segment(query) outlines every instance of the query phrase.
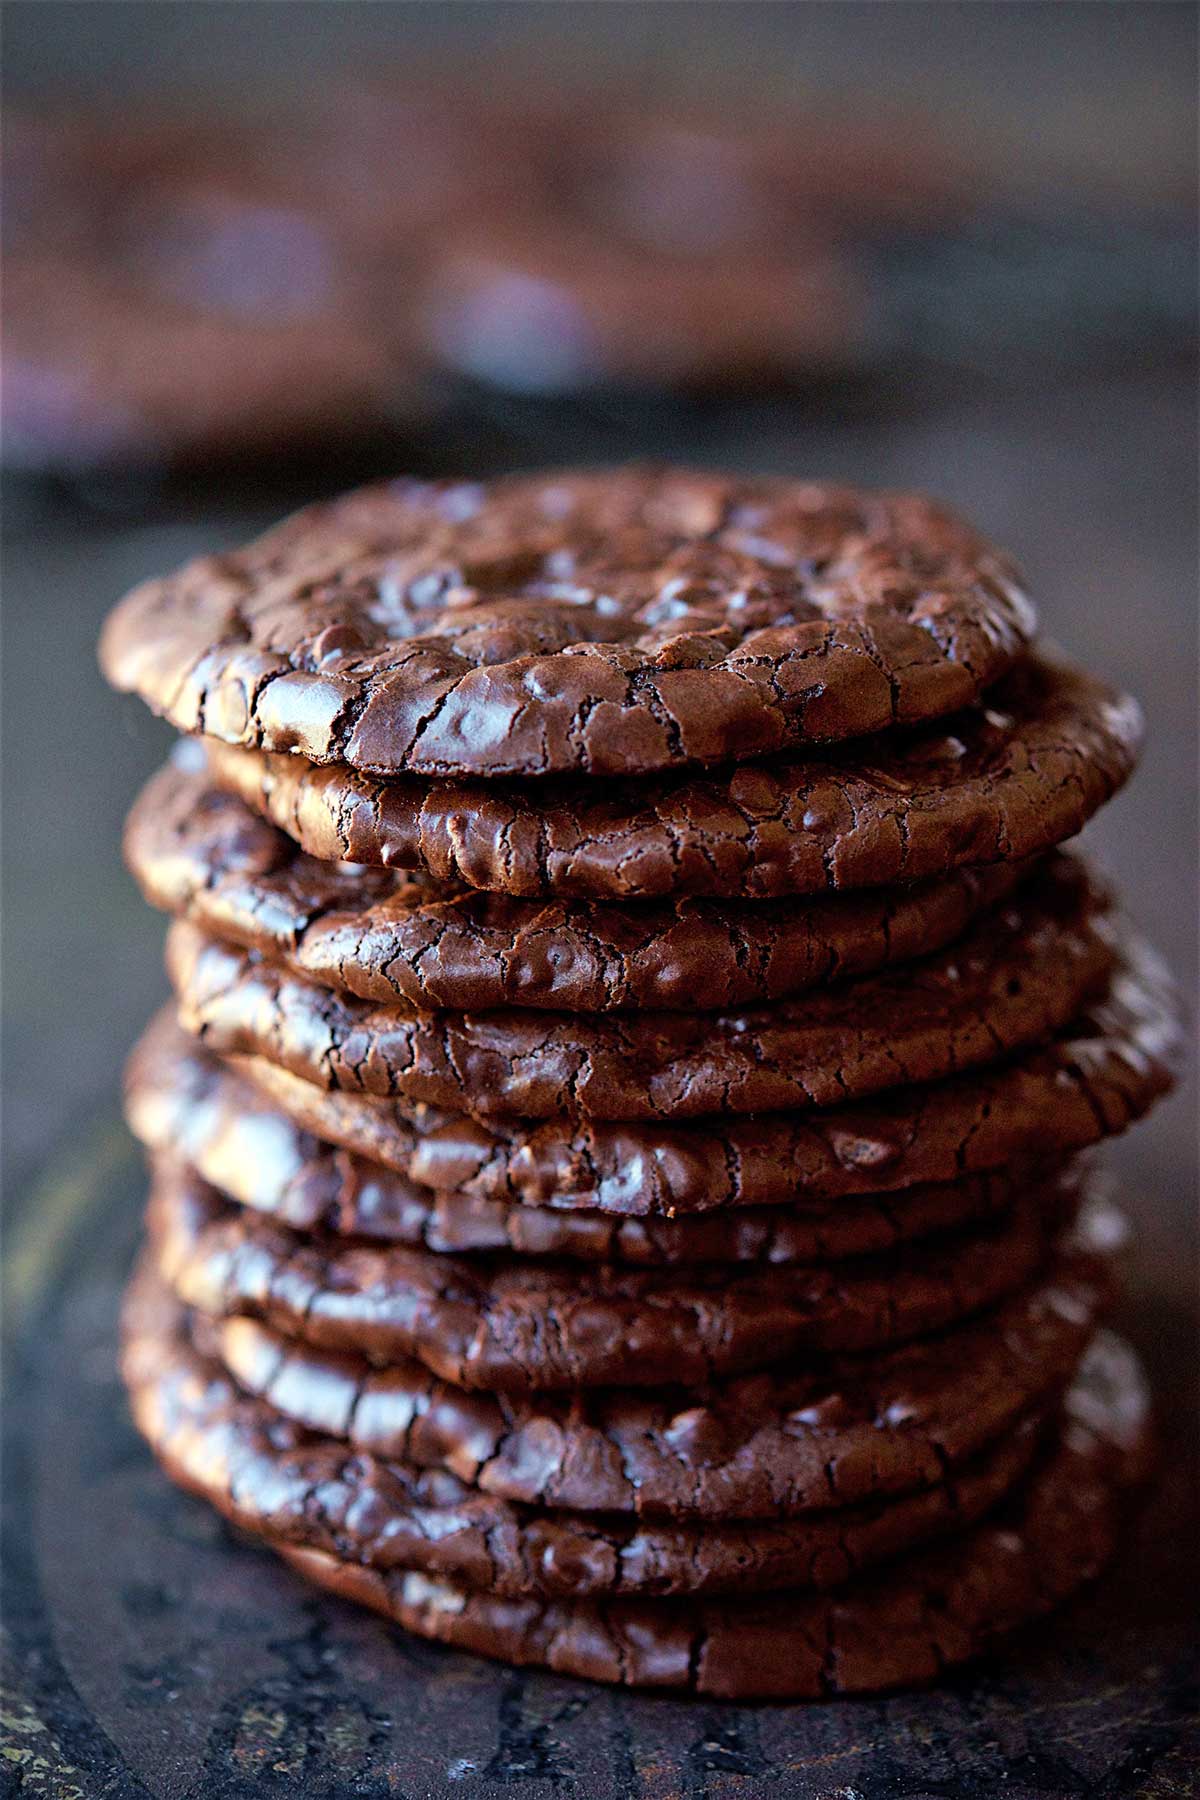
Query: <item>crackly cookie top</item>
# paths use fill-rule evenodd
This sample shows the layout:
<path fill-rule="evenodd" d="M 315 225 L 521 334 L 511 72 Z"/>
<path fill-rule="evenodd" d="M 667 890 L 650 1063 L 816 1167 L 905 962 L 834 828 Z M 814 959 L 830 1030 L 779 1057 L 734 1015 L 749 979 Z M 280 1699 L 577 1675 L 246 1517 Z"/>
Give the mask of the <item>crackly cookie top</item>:
<path fill-rule="evenodd" d="M 171 761 L 149 781 L 128 817 L 124 840 L 126 860 L 148 900 L 225 940 L 282 959 L 292 971 L 368 1000 L 456 1010 L 514 1006 L 591 1014 L 654 1009 L 685 1012 L 780 999 L 932 954 L 960 935 L 980 912 L 1005 898 L 1029 872 L 1029 864 L 1003 863 L 893 888 L 775 900 L 560 901 L 475 891 L 456 881 L 311 856 L 240 797 L 214 786 L 194 743 L 182 741 Z"/>
<path fill-rule="evenodd" d="M 1129 945 L 1106 999 L 1093 1005 L 1056 1038 L 989 1068 L 831 1108 L 704 1120 L 616 1122 L 566 1119 L 483 1122 L 408 1100 L 323 1090 L 264 1057 L 237 1057 L 237 1067 L 300 1127 L 434 1189 L 515 1200 L 531 1206 L 579 1207 L 622 1215 L 674 1217 L 736 1207 L 898 1191 L 919 1183 L 948 1181 L 1022 1160 L 1070 1155 L 1126 1128 L 1171 1088 L 1178 1044 L 1174 1002 L 1156 957 L 1136 942 Z"/>
<path fill-rule="evenodd" d="M 135 691 L 180 728 L 246 747 L 292 752 L 374 773 L 529 775 L 571 770 L 609 776 L 736 760 L 796 744 L 837 740 L 946 714 L 971 702 L 1016 659 L 1032 635 L 1036 618 L 1009 562 L 966 525 L 926 498 L 775 478 L 744 479 L 668 468 L 506 478 L 489 485 L 401 481 L 369 488 L 300 513 L 242 551 L 199 560 L 133 591 L 108 619 L 100 647 L 104 671 L 118 688 Z"/>
<path fill-rule="evenodd" d="M 1119 953 L 1107 896 L 1069 858 L 1045 868 L 1023 893 L 977 921 L 963 938 L 916 964 L 767 1005 L 691 1014 L 648 1012 L 602 1017 L 525 1009 L 430 1013 L 403 1002 L 371 1003 L 291 973 L 284 965 L 177 921 L 168 935 L 167 966 L 179 1000 L 179 1022 L 217 1052 L 265 1057 L 319 1087 L 420 1102 L 478 1118 L 664 1120 L 812 1110 L 994 1062 L 1061 1029 L 1106 987 Z"/>
<path fill-rule="evenodd" d="M 937 1336 L 866 1354 L 794 1356 L 764 1371 L 679 1390 L 621 1386 L 605 1392 L 489 1395 L 444 1381 L 415 1358 L 394 1355 L 384 1367 L 355 1352 L 325 1350 L 248 1315 L 191 1314 L 191 1335 L 224 1363 L 244 1392 L 266 1399 L 284 1419 L 343 1438 L 350 1451 L 453 1471 L 482 1490 L 516 1502 L 582 1511 L 697 1519 L 791 1517 L 937 1483 L 1063 1385 L 1112 1297 L 1112 1213 L 1088 1198 L 1079 1227 L 1060 1241 L 1046 1269 L 1006 1300 Z M 164 1285 L 146 1258 L 146 1274 L 161 1293 Z"/>
<path fill-rule="evenodd" d="M 794 1201 L 772 1207 L 734 1207 L 680 1218 L 630 1217 L 587 1210 L 523 1205 L 517 1200 L 456 1190 L 434 1192 L 399 1171 L 316 1139 L 239 1072 L 183 1031 L 169 1008 L 154 1019 L 128 1060 L 124 1110 L 133 1133 L 154 1153 L 177 1153 L 205 1180 L 234 1200 L 298 1231 L 319 1231 L 327 1236 L 393 1242 L 450 1254 L 501 1251 L 648 1267 L 698 1263 L 772 1264 L 829 1261 L 893 1249 L 998 1214 L 1029 1184 L 1051 1178 L 1068 1186 L 1078 1178 L 1074 1166 L 1058 1171 L 1014 1158 L 1004 1166 L 954 1181 L 913 1187 L 896 1193 Z"/>
<path fill-rule="evenodd" d="M 917 730 L 872 738 L 836 753 L 812 752 L 641 782 L 567 778 L 539 783 L 374 778 L 339 766 L 319 766 L 300 756 L 266 755 L 208 741 L 205 762 L 214 781 L 272 820 L 315 858 L 427 871 L 436 880 L 514 894 L 619 899 L 705 894 L 747 900 L 887 886 L 946 876 L 949 870 L 1028 858 L 1075 835 L 1131 774 L 1142 740 L 1141 714 L 1134 700 L 1059 662 L 1030 657 L 989 693 L 987 704 Z"/>
<path fill-rule="evenodd" d="M 507 1597 L 753 1592 L 782 1585 L 826 1589 L 885 1557 L 901 1553 L 949 1528 L 961 1528 L 1002 1498 L 1030 1465 L 1044 1421 L 1031 1415 L 954 1477 L 890 1501 L 833 1509 L 804 1518 L 691 1524 L 544 1511 L 486 1493 L 448 1470 L 427 1469 L 400 1457 L 350 1456 L 339 1438 L 283 1420 L 269 1402 L 246 1394 L 212 1354 L 189 1338 L 186 1312 L 162 1294 L 162 1327 L 150 1326 L 144 1359 L 134 1348 L 137 1309 L 155 1304 L 151 1273 L 151 1295 L 129 1308 L 128 1367 L 142 1367 L 150 1382 L 135 1382 L 137 1416 L 169 1465 L 235 1520 L 274 1536 L 338 1553 L 348 1551 L 370 1568 L 420 1570 Z"/>
<path fill-rule="evenodd" d="M 459 1257 L 389 1245 L 366 1245 L 297 1233 L 234 1205 L 174 1158 L 152 1158 L 154 1177 L 146 1224 L 157 1268 L 180 1299 L 204 1314 L 265 1318 L 286 1334 L 328 1349 L 361 1352 L 382 1363 L 410 1356 L 455 1385 L 496 1393 L 697 1383 L 767 1366 L 803 1352 L 872 1350 L 937 1331 L 1011 1294 L 1033 1277 L 1075 1199 L 1058 1191 L 1020 1197 L 1010 1213 L 911 1249 L 898 1267 L 893 1257 L 859 1258 L 833 1265 L 784 1264 L 774 1268 L 701 1265 L 669 1271 L 507 1256 Z"/>

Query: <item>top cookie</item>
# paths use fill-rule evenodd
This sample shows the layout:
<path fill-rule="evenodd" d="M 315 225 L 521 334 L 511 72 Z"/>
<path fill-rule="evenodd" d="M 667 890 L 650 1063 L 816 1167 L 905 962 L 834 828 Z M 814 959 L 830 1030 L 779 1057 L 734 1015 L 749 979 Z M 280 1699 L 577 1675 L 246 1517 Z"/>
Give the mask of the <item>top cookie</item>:
<path fill-rule="evenodd" d="M 965 524 L 927 499 L 776 478 L 743 479 L 671 468 L 506 478 L 488 485 L 395 481 L 304 510 L 240 552 L 201 559 L 133 591 L 108 618 L 101 641 L 101 666 L 116 687 L 135 692 L 182 730 L 378 774 L 529 776 L 567 770 L 614 776 L 743 759 L 797 744 L 834 741 L 939 716 L 969 704 L 1014 662 L 1034 633 L 1035 615 L 1008 560 Z"/>

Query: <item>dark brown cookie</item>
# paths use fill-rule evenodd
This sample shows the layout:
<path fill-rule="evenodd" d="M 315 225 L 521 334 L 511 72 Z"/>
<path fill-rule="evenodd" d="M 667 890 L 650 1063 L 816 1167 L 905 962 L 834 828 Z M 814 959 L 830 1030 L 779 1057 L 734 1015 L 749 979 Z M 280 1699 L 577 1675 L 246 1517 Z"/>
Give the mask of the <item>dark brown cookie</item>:
<path fill-rule="evenodd" d="M 824 230 L 793 228 L 786 248 L 743 248 L 729 256 L 720 244 L 699 245 L 682 254 L 655 254 L 643 237 L 621 235 L 581 216 L 530 215 L 477 221 L 439 240 L 418 304 L 416 327 L 432 359 L 483 384 L 523 394 L 558 395 L 601 389 L 729 391 L 847 371 L 862 359 L 869 303 L 859 270 Z"/>
<path fill-rule="evenodd" d="M 630 1215 L 671 1217 L 724 1208 L 887 1192 L 1004 1167 L 1014 1159 L 1065 1157 L 1122 1131 L 1170 1088 L 1177 1035 L 1173 1002 L 1157 958 L 1135 946 L 1105 999 L 1070 1024 L 1058 1038 L 997 1067 L 819 1112 L 669 1125 L 559 1120 L 525 1124 L 484 1123 L 415 1104 L 322 1090 L 261 1058 L 238 1058 L 238 1068 L 301 1127 L 437 1190 Z"/>
<path fill-rule="evenodd" d="M 366 256 L 350 251 L 357 240 L 349 174 L 316 143 L 328 129 L 275 118 L 268 129 L 185 117 L 133 120 L 124 117 L 16 121 L 20 151 L 4 197 L 13 199 L 17 230 L 6 234 L 3 386 L 6 458 L 33 466 L 154 465 L 220 460 L 255 452 L 334 443 L 422 415 L 422 358 L 397 330 L 380 331 Z"/>
<path fill-rule="evenodd" d="M 923 1682 L 990 1647 L 997 1636 L 1047 1611 L 1100 1569 L 1114 1548 L 1121 1493 L 1145 1473 L 1148 1457 L 1148 1402 L 1138 1365 L 1124 1346 L 1106 1338 L 1087 1360 L 1055 1445 L 1014 1497 L 983 1522 L 825 1596 L 792 1589 L 759 1599 L 570 1601 L 514 1600 L 480 1593 L 415 1571 L 380 1572 L 318 1550 L 277 1545 L 298 1569 L 329 1588 L 375 1608 L 420 1634 L 519 1664 L 541 1664 L 564 1673 L 623 1684 L 679 1688 L 723 1698 L 809 1698 Z"/>
<path fill-rule="evenodd" d="M 425 1103 L 481 1118 L 671 1120 L 829 1107 L 900 1085 L 923 1083 L 1004 1057 L 1061 1029 L 1107 985 L 1117 954 L 1109 901 L 1076 861 L 1065 858 L 1039 872 L 1021 894 L 978 920 L 965 938 L 921 962 L 812 994 L 730 1013 L 575 1016 L 526 1009 L 463 1014 L 422 1012 L 405 1003 L 384 1006 L 356 999 L 291 974 L 281 964 L 206 936 L 186 921 L 175 921 L 168 934 L 167 967 L 178 997 L 180 1024 L 218 1052 L 265 1057 L 320 1087 Z"/>
<path fill-rule="evenodd" d="M 141 585 L 108 618 L 101 641 L 101 664 L 115 687 L 134 691 L 181 729 L 253 749 L 291 752 L 377 774 L 524 776 L 571 770 L 609 777 L 744 758 L 794 745 L 841 739 L 945 715 L 971 703 L 1024 652 L 1036 619 L 1007 561 L 966 525 L 920 496 L 875 494 L 778 478 L 740 479 L 682 470 L 633 469 L 502 478 L 488 486 L 397 481 L 307 509 L 242 551 L 196 561 L 169 578 Z"/>
<path fill-rule="evenodd" d="M 299 1235 L 231 1204 L 184 1165 L 156 1160 L 148 1225 L 159 1270 L 184 1303 L 215 1316 L 247 1314 L 320 1348 L 354 1349 L 375 1358 L 414 1357 L 442 1378 L 473 1389 L 519 1392 L 625 1384 L 643 1386 L 698 1382 L 763 1367 L 804 1350 L 870 1350 L 943 1328 L 1005 1297 L 1032 1278 L 1073 1201 L 1057 1185 L 1021 1198 L 1004 1218 L 910 1249 L 899 1266 L 884 1256 L 826 1265 L 786 1264 L 768 1269 L 697 1265 L 684 1270 L 637 1269 L 502 1257 L 462 1258 Z"/>
<path fill-rule="evenodd" d="M 622 899 L 688 894 L 756 900 L 942 878 L 952 869 L 1028 858 L 1072 837 L 1128 777 L 1141 747 L 1141 715 L 1135 703 L 1076 670 L 1042 659 L 1024 665 L 989 694 L 986 708 L 957 716 L 951 724 L 882 739 L 829 756 L 794 757 L 671 781 L 517 783 L 378 781 L 340 767 L 319 768 L 298 756 L 268 757 L 212 743 L 207 750 L 211 777 L 267 816 L 317 859 L 425 869 L 437 880 L 515 894 Z"/>
<path fill-rule="evenodd" d="M 1026 869 L 1007 863 L 889 890 L 748 903 L 697 900 L 613 903 L 534 901 L 436 883 L 392 870 L 317 861 L 235 795 L 212 786 L 196 746 L 184 741 L 169 766 L 151 779 L 130 814 L 125 833 L 125 858 L 149 901 L 228 941 L 273 954 L 295 971 L 368 1000 L 456 1010 L 519 1006 L 588 1013 L 649 1009 L 688 1011 L 772 1000 L 931 954 L 961 934 L 981 910 L 1008 896 Z"/>
<path fill-rule="evenodd" d="M 483 211 L 433 241 L 417 312 L 438 359 L 478 381 L 526 395 L 663 385 L 711 389 L 830 370 L 870 352 L 865 267 L 856 249 L 879 229 L 926 229 L 952 209 L 961 184 L 908 118 L 885 125 L 807 116 L 776 123 L 635 111 L 621 95 L 575 105 L 574 130 L 549 134 L 545 165 L 524 206 Z"/>
<path fill-rule="evenodd" d="M 1103 1206 L 1091 1205 L 1042 1276 L 997 1307 L 933 1337 L 874 1354 L 796 1356 L 774 1369 L 688 1389 L 632 1389 L 521 1396 L 472 1392 L 439 1379 L 410 1357 L 377 1368 L 359 1354 L 318 1349 L 285 1337 L 257 1319 L 191 1315 L 193 1333 L 203 1353 L 221 1360 L 241 1386 L 302 1427 L 342 1439 L 355 1451 L 453 1472 L 482 1489 L 507 1499 L 581 1511 L 692 1519 L 788 1517 L 935 1485 L 1032 1410 L 1043 1410 L 1064 1388 L 1113 1293 L 1109 1256 L 1120 1235 L 1120 1221 Z"/>
<path fill-rule="evenodd" d="M 1029 1416 L 945 1482 L 890 1500 L 782 1521 L 753 1521 L 697 1526 L 532 1509 L 485 1493 L 449 1473 L 349 1452 L 344 1443 L 285 1423 L 265 1402 L 244 1395 L 217 1364 L 200 1356 L 187 1337 L 184 1311 L 149 1274 L 138 1275 L 124 1304 L 123 1363 L 136 1421 L 173 1478 L 203 1495 L 240 1526 L 278 1540 L 319 1549 L 383 1571 L 411 1569 L 507 1598 L 750 1593 L 786 1586 L 829 1589 L 874 1563 L 972 1523 L 1000 1501 L 1029 1467 L 1045 1420 Z"/>
<path fill-rule="evenodd" d="M 221 1191 L 297 1230 L 317 1230 L 445 1251 L 502 1250 L 636 1264 L 823 1261 L 880 1251 L 993 1215 L 1010 1203 L 1025 1177 L 1017 1166 L 878 1197 L 864 1196 L 760 1208 L 743 1207 L 678 1219 L 626 1218 L 611 1214 L 530 1206 L 468 1193 L 435 1193 L 391 1169 L 321 1143 L 263 1097 L 253 1085 L 180 1030 L 169 1011 L 156 1018 L 129 1060 L 126 1083 L 126 1114 L 134 1134 L 151 1150 L 179 1155 Z"/>

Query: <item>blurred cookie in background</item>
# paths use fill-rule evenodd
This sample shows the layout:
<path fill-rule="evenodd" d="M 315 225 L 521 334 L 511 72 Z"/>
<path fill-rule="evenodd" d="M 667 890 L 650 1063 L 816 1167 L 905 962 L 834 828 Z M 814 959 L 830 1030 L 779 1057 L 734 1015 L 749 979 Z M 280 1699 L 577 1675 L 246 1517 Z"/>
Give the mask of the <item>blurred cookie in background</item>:
<path fill-rule="evenodd" d="M 453 431 L 478 441 L 490 420 L 530 458 L 554 429 L 597 432 L 610 400 L 623 455 L 660 446 L 672 416 L 662 400 L 812 395 L 866 379 L 894 395 L 912 390 L 915 372 L 994 380 L 1167 346 L 1188 332 L 1194 298 L 1187 242 L 1171 222 L 1103 208 L 1080 194 L 1023 199 L 1002 169 L 922 116 L 841 100 L 783 112 L 732 100 L 691 108 L 606 83 L 577 88 L 407 75 L 344 79 L 253 113 L 19 113 L 5 119 L 5 456 L 10 465 L 70 472 L 253 462 L 259 472 L 379 443 L 410 466 L 435 457 Z"/>
<path fill-rule="evenodd" d="M 8 461 L 39 468 L 192 464 L 308 448 L 418 424 L 430 410 L 461 405 L 460 376 L 512 392 L 550 394 L 591 388 L 732 390 L 846 367 L 861 358 L 866 307 L 850 244 L 862 219 L 894 218 L 945 200 L 941 180 L 910 183 L 852 162 L 809 126 L 752 128 L 653 116 L 605 90 L 537 98 L 380 81 L 335 84 L 331 93 L 258 117 L 17 115 L 5 122 L 6 340 L 4 396 Z"/>
<path fill-rule="evenodd" d="M 185 117 L 130 122 L 66 116 L 7 121 L 4 195 L 6 216 L 4 402 L 6 453 L 9 462 L 36 467 L 191 464 L 293 449 L 358 436 L 420 409 L 419 387 L 392 343 L 385 346 L 375 320 L 370 271 L 360 235 L 359 183 L 308 125 L 236 123 Z"/>

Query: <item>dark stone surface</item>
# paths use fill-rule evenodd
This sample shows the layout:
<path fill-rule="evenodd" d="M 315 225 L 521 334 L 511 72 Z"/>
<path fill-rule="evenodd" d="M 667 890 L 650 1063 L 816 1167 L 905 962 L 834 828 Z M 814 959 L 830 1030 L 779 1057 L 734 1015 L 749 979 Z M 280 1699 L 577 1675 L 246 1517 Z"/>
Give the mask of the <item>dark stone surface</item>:
<path fill-rule="evenodd" d="M 1159 1800 L 1190 1794 L 1200 1762 L 1193 1644 L 1195 1467 L 1190 1432 L 1190 1328 L 1183 1308 L 1138 1292 L 1122 1320 L 1151 1362 L 1164 1412 L 1166 1452 L 1146 1508 L 1109 1579 L 1058 1618 L 1018 1638 L 1003 1658 L 927 1693 L 834 1705 L 741 1707 L 621 1694 L 551 1676 L 520 1673 L 415 1640 L 309 1590 L 265 1552 L 240 1543 L 204 1505 L 173 1490 L 157 1472 L 129 1422 L 114 1367 L 116 1290 L 132 1253 L 144 1181 L 116 1125 L 86 1138 L 47 1180 L 8 1249 L 17 1285 L 8 1323 L 23 1326 L 6 1454 L 6 1617 L 13 1688 L 6 1707 L 3 1750 L 20 1792 L 90 1800 L 238 1800 L 253 1795 L 328 1797 L 588 1796 L 590 1800 L 777 1794 L 790 1800 L 980 1800 L 1001 1791 L 1012 1800 Z"/>

